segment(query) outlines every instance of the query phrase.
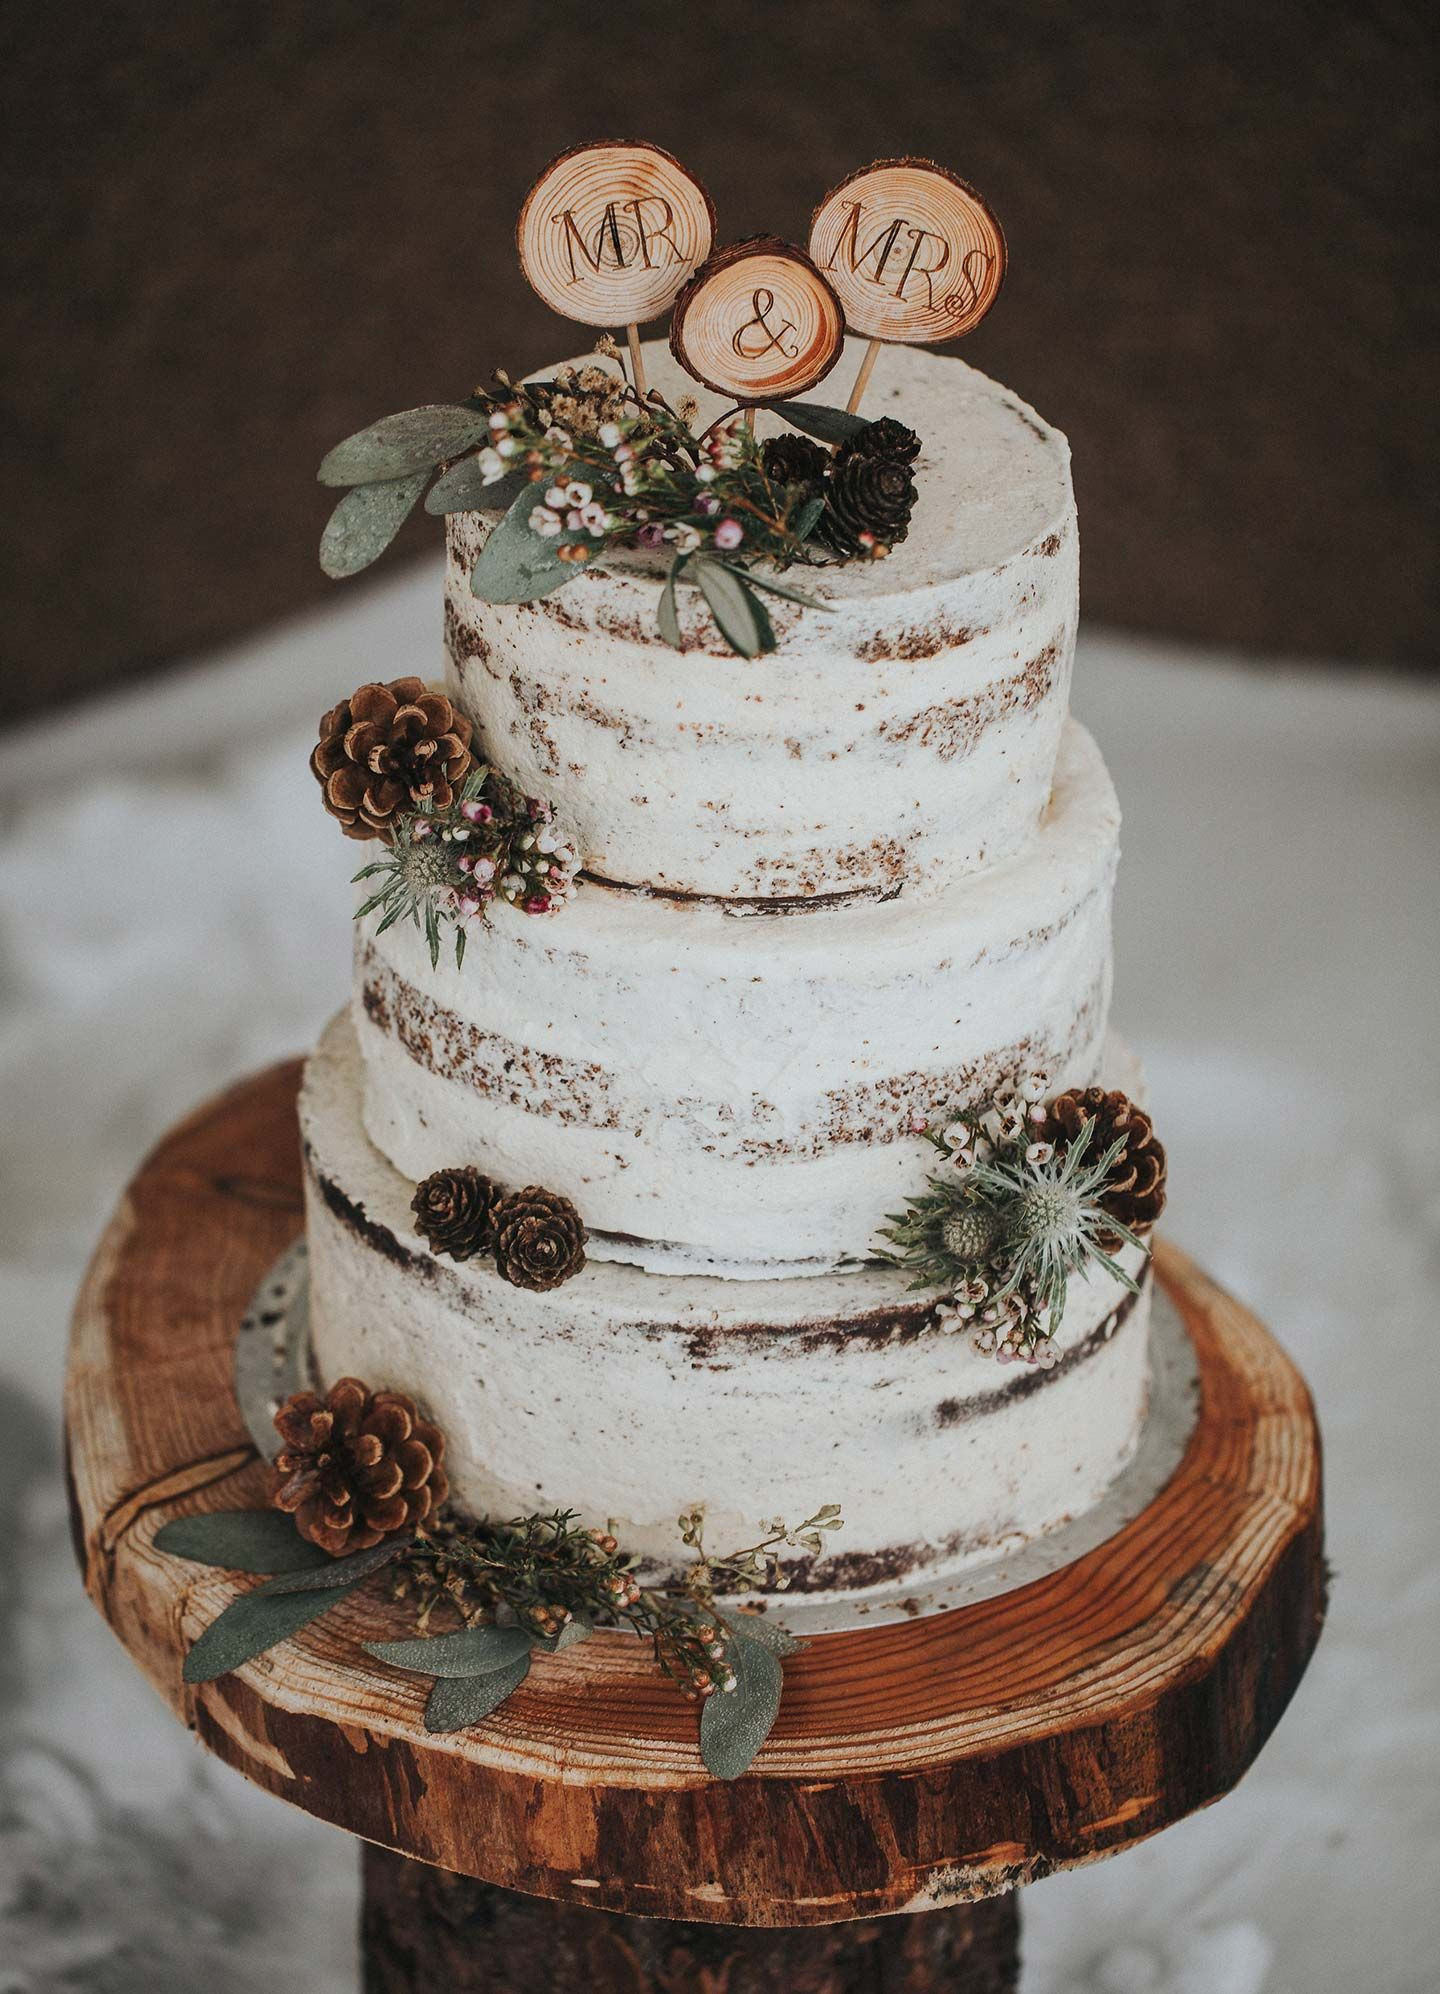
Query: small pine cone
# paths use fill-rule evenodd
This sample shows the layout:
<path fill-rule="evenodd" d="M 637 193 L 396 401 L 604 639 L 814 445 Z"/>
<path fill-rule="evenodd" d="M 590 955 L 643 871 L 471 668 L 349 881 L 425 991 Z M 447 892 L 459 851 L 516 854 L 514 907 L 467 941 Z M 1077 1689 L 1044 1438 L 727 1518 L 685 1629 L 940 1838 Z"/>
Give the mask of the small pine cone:
<path fill-rule="evenodd" d="M 1127 1139 L 1111 1170 L 1101 1202 L 1103 1208 L 1142 1237 L 1160 1216 L 1165 1206 L 1166 1162 L 1164 1148 L 1154 1135 L 1150 1118 L 1122 1093 L 1095 1088 L 1068 1091 L 1051 1102 L 1042 1134 L 1060 1150 L 1068 1146 L 1091 1119 L 1096 1123 L 1085 1157 L 1087 1163 L 1104 1155 L 1122 1135 Z M 1107 1233 L 1099 1243 L 1110 1252 L 1122 1243 L 1117 1235 Z"/>
<path fill-rule="evenodd" d="M 815 528 L 815 537 L 843 560 L 885 552 L 905 538 L 917 494 L 908 464 L 902 458 L 866 452 L 863 433 L 840 447 L 825 486 L 826 506 Z"/>
<path fill-rule="evenodd" d="M 471 723 L 444 694 L 433 691 L 418 677 L 406 677 L 387 684 L 368 683 L 323 716 L 310 765 L 322 787 L 326 809 L 339 820 L 348 837 L 392 839 L 396 815 L 428 800 L 436 809 L 449 809 L 471 766 Z"/>
<path fill-rule="evenodd" d="M 294 1516 L 300 1534 L 334 1556 L 371 1548 L 393 1532 L 414 1529 L 441 1508 L 449 1491 L 443 1466 L 444 1436 L 434 1424 L 420 1417 L 413 1399 L 394 1391 L 371 1392 L 360 1380 L 343 1377 L 322 1397 L 312 1392 L 295 1393 L 279 1407 L 274 1422 L 283 1443 L 272 1469 L 271 1504 Z"/>
<path fill-rule="evenodd" d="M 783 433 L 765 441 L 762 447 L 762 468 L 765 476 L 774 483 L 785 485 L 817 483 L 824 478 L 830 464 L 830 454 L 821 445 L 802 435 Z"/>
<path fill-rule="evenodd" d="M 578 1273 L 585 1263 L 585 1230 L 575 1206 L 564 1196 L 533 1185 L 502 1198 L 494 1210 L 496 1267 L 502 1276 L 514 1285 L 537 1291 L 552 1289 Z"/>
<path fill-rule="evenodd" d="M 874 457 L 886 457 L 906 465 L 912 465 L 918 457 L 922 446 L 921 438 L 912 430 L 890 417 L 884 417 L 870 423 L 851 440 L 851 447 L 859 454 Z"/>
<path fill-rule="evenodd" d="M 501 1195 L 497 1186 L 476 1168 L 467 1166 L 434 1172 L 418 1185 L 411 1206 L 418 1230 L 435 1250 L 461 1262 L 493 1247 L 495 1236 L 494 1211 Z"/>

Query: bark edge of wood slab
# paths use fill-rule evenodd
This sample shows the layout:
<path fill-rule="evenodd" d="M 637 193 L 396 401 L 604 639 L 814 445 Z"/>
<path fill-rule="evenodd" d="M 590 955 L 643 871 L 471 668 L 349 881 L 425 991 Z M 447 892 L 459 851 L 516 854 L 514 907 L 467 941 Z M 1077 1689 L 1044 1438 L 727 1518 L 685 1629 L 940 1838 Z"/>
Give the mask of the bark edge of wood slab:
<path fill-rule="evenodd" d="M 789 1665 L 782 1714 L 752 1773 L 732 1785 L 711 1780 L 697 1755 L 695 1718 L 631 1636 L 599 1635 L 560 1656 L 540 1657 L 523 1689 L 478 1731 L 432 1738 L 420 1724 L 426 1684 L 365 1658 L 353 1602 L 232 1676 L 195 1688 L 180 1681 L 184 1649 L 240 1587 L 227 1575 L 156 1553 L 150 1540 L 163 1521 L 192 1509 L 261 1506 L 265 1481 L 233 1395 L 232 1343 L 255 1284 L 301 1227 L 295 1061 L 246 1080 L 186 1118 L 143 1163 L 98 1246 L 76 1306 L 65 1396 L 74 1541 L 90 1595 L 139 1665 L 206 1746 L 268 1791 L 403 1856 L 526 1894 L 654 1918 L 755 1926 L 815 1925 L 973 1901 L 1130 1846 L 1231 1789 L 1255 1758 L 1285 1708 L 1316 1645 L 1325 1605 L 1319 1432 L 1304 1379 L 1260 1323 L 1173 1246 L 1157 1245 L 1155 1272 L 1180 1314 L 1198 1359 L 1201 1405 L 1181 1466 L 1143 1514 L 1089 1554 L 1019 1589 L 947 1614 L 819 1637 Z"/>

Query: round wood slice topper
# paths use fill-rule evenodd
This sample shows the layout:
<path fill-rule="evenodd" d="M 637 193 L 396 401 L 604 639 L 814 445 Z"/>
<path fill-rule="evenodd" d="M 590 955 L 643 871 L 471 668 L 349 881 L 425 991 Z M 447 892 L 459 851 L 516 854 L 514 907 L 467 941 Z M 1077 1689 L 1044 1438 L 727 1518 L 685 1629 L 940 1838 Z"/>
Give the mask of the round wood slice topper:
<path fill-rule="evenodd" d="M 710 254 L 715 232 L 714 209 L 706 189 L 670 154 L 648 143 L 604 142 L 563 153 L 544 170 L 526 198 L 516 228 L 522 272 L 542 300 L 557 312 L 589 325 L 607 327 L 646 322 L 666 312 L 695 268 Z"/>
<path fill-rule="evenodd" d="M 902 159 L 879 161 L 855 173 L 828 194 L 813 215 L 810 254 L 840 295 L 850 328 L 872 338 L 903 343 L 929 343 L 954 338 L 973 329 L 995 301 L 1006 267 L 1006 243 L 1000 224 L 975 189 L 930 161 Z"/>
<path fill-rule="evenodd" d="M 846 318 L 837 294 L 803 251 L 776 238 L 755 238 L 722 249 L 697 271 L 677 300 L 669 338 L 672 352 L 683 367 L 705 385 L 743 404 L 791 397 L 813 385 L 831 369 L 842 350 Z"/>

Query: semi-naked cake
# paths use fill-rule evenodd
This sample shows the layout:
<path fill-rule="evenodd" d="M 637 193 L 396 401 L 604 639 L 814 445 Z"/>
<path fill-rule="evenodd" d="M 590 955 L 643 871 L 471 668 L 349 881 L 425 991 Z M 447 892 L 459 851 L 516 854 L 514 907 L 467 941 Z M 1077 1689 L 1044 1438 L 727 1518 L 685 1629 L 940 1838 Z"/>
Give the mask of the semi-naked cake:
<path fill-rule="evenodd" d="M 1072 1275 L 1038 1362 L 1002 1364 L 954 1288 L 886 1260 L 888 1229 L 946 1163 L 927 1136 L 1007 1100 L 1037 1102 L 1088 1088 L 1141 1092 L 1133 1062 L 1107 1033 L 1119 809 L 1099 750 L 1067 713 L 1078 604 L 1077 527 L 1066 440 L 1015 396 L 958 360 L 893 348 L 866 411 L 919 433 L 915 517 L 887 558 L 787 570 L 825 609 L 769 598 L 777 649 L 737 657 L 697 592 L 679 590 L 680 650 L 655 627 L 661 554 L 610 550 L 555 593 L 519 603 L 479 599 L 470 576 L 498 513 L 449 513 L 443 692 L 472 726 L 475 751 L 521 791 L 543 793 L 581 869 L 576 891 L 540 920 L 496 903 L 456 963 L 409 920 L 357 922 L 353 1002 L 308 1063 L 302 1102 L 313 1354 L 322 1383 L 350 1375 L 412 1395 L 444 1421 L 451 1495 L 476 1517 L 572 1509 L 637 1552 L 652 1575 L 677 1570 L 676 1518 L 703 1505 L 715 1534 L 749 1542 L 773 1518 L 843 1504 L 844 1531 L 792 1568 L 792 1584 L 822 1594 L 925 1586 L 1027 1543 L 1096 1504 L 1133 1453 L 1146 1414 L 1148 1303 L 1144 1250 L 1128 1239 Z M 588 1233 L 583 1267 L 552 1287 L 517 1286 L 490 1257 L 440 1251 L 416 1218 L 417 1184 L 465 1168 L 571 1200 Z M 649 378 L 674 404 L 691 385 L 655 347 Z M 707 397 L 696 430 L 723 409 Z"/>

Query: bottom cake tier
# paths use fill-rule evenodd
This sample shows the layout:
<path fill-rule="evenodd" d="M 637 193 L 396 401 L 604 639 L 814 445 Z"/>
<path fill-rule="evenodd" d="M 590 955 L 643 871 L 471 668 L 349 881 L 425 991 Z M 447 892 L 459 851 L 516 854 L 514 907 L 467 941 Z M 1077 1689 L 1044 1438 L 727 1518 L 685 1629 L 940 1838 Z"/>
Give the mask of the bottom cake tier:
<path fill-rule="evenodd" d="M 841 1505 L 845 1526 L 823 1555 L 790 1565 L 794 1588 L 836 1595 L 938 1581 L 1029 1543 L 1093 1507 L 1134 1453 L 1147 1406 L 1149 1283 L 1136 1296 L 1102 1271 L 1072 1283 L 1054 1367 L 1003 1366 L 940 1327 L 934 1298 L 908 1292 L 906 1275 L 878 1266 L 808 1278 L 761 1281 L 648 1273 L 628 1265 L 591 1263 L 563 1286 L 541 1294 L 509 1285 L 487 1261 L 439 1258 L 413 1228 L 412 1187 L 371 1144 L 362 1127 L 360 1063 L 352 1023 L 338 1018 L 309 1062 L 301 1099 L 314 1356 L 322 1381 L 348 1374 L 414 1395 L 447 1430 L 453 1495 L 473 1514 L 504 1517 L 569 1508 L 640 1553 L 650 1580 L 677 1575 L 689 1561 L 675 1519 L 703 1504 L 708 1544 L 717 1551 L 752 1543 L 775 1517 L 796 1524 L 828 1502 Z"/>

